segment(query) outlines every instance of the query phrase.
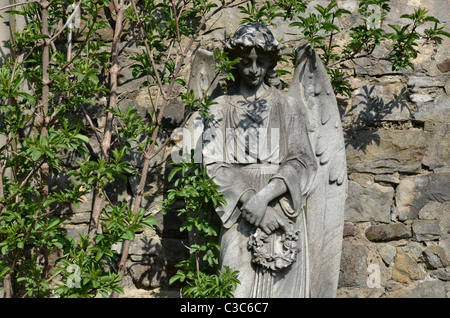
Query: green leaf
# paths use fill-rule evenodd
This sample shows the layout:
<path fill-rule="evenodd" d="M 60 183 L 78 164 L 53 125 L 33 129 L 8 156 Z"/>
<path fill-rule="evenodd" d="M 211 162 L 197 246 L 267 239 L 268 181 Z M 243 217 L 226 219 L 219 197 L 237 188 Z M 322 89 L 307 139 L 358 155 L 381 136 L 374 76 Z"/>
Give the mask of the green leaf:
<path fill-rule="evenodd" d="M 97 73 L 100 71 L 94 67 L 87 72 L 85 76 L 93 83 L 97 85 L 99 82 L 99 78 L 98 80 Z"/>
<path fill-rule="evenodd" d="M 174 168 L 173 168 L 169 174 L 168 179 L 169 182 L 172 181 L 173 177 L 177 174 L 176 173 L 182 169 L 181 167 L 176 167 Z"/>
<path fill-rule="evenodd" d="M 76 138 L 81 140 L 86 143 L 89 143 L 89 139 L 88 137 L 81 134 L 76 134 L 75 137 Z"/>
<path fill-rule="evenodd" d="M 125 232 L 123 236 L 121 237 L 124 239 L 130 241 L 134 241 L 135 237 L 135 233 L 134 230 L 128 228 Z"/>

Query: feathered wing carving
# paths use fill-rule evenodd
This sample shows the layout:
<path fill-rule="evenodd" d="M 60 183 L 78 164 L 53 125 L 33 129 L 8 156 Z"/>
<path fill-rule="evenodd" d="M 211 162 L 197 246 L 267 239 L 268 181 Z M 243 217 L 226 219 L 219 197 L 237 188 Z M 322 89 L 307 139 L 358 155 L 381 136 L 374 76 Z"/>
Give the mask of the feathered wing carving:
<path fill-rule="evenodd" d="M 213 52 L 203 49 L 198 49 L 196 53 L 193 61 L 191 65 L 191 69 L 189 81 L 188 86 L 188 91 L 193 92 L 195 97 L 200 99 L 205 96 L 212 99 L 218 96 L 223 94 L 219 84 L 219 79 L 217 75 L 215 70 L 214 65 L 217 62 L 214 56 Z"/>
<path fill-rule="evenodd" d="M 314 183 L 307 198 L 305 207 L 307 224 L 309 251 L 310 285 L 310 297 L 335 297 L 337 289 L 341 254 L 345 204 L 347 189 L 347 171 L 344 139 L 341 122 L 336 99 L 332 86 L 325 68 L 317 53 L 308 44 L 296 48 L 296 59 L 294 75 L 288 94 L 297 99 L 300 107 L 304 107 L 308 118 L 308 134 L 317 159 L 318 169 Z"/>
<path fill-rule="evenodd" d="M 193 93 L 195 99 L 199 99 L 208 98 L 212 99 L 223 94 L 223 92 L 219 84 L 219 79 L 216 75 L 214 65 L 216 62 L 213 52 L 203 49 L 198 49 L 191 65 L 191 70 L 188 85 L 188 91 Z M 202 146 L 203 118 L 200 112 L 196 111 L 189 115 L 190 109 L 189 112 L 185 112 L 185 116 L 191 116 L 186 123 L 183 135 L 183 154 L 190 154 L 193 149 L 195 162 L 202 162 Z"/>

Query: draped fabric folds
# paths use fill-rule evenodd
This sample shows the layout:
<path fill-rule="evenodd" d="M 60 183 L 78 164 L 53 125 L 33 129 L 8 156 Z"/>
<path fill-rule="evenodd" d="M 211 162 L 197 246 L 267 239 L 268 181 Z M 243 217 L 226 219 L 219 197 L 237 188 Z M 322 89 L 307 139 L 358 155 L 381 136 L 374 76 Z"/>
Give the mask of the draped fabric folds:
<path fill-rule="evenodd" d="M 307 121 L 302 107 L 297 101 L 277 89 L 271 88 L 255 101 L 247 101 L 242 96 L 232 95 L 224 95 L 217 98 L 209 110 L 212 120 L 205 119 L 203 141 L 203 163 L 207 168 L 208 175 L 217 183 L 227 202 L 218 208 L 217 212 L 222 221 L 221 242 L 221 264 L 229 266 L 239 272 L 238 278 L 241 282 L 235 292 L 235 297 L 307 297 L 309 289 L 308 246 L 308 236 L 303 205 L 314 180 L 317 169 L 317 163 L 308 137 L 306 125 Z M 298 251 L 292 264 L 278 271 L 267 270 L 254 262 L 254 256 L 249 248 L 249 241 L 258 231 L 242 217 L 240 207 L 240 197 L 248 191 L 256 192 L 260 190 L 275 178 L 283 180 L 288 191 L 270 203 L 280 216 L 291 222 L 299 235 L 296 244 Z M 274 254 L 283 249 L 283 236 L 278 229 L 270 235 L 265 241 Z"/>

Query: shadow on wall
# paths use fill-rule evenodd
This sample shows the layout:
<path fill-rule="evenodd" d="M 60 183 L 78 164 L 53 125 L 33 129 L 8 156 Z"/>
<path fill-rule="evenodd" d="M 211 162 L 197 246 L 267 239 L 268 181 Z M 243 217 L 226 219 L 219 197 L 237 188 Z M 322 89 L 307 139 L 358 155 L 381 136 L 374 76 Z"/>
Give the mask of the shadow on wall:
<path fill-rule="evenodd" d="M 354 117 L 350 123 L 344 127 L 344 134 L 346 146 L 350 146 L 354 149 L 366 153 L 366 148 L 373 143 L 380 145 L 380 137 L 377 132 L 377 128 L 381 127 L 381 122 L 400 122 L 410 120 L 411 110 L 407 102 L 407 87 L 393 89 L 385 86 L 372 86 L 364 85 L 356 91 L 353 103 L 347 114 Z M 365 130 L 364 138 L 357 138 L 358 134 L 360 130 Z"/>

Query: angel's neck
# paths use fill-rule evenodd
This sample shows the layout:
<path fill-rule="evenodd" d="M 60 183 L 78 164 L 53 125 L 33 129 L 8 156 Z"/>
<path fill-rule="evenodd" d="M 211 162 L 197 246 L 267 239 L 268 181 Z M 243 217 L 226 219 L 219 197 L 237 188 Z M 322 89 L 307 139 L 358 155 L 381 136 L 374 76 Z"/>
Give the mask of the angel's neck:
<path fill-rule="evenodd" d="M 246 100 L 250 100 L 252 101 L 256 100 L 260 98 L 266 94 L 269 87 L 264 83 L 260 83 L 262 84 L 256 87 L 241 86 L 239 90 L 239 92 Z"/>

